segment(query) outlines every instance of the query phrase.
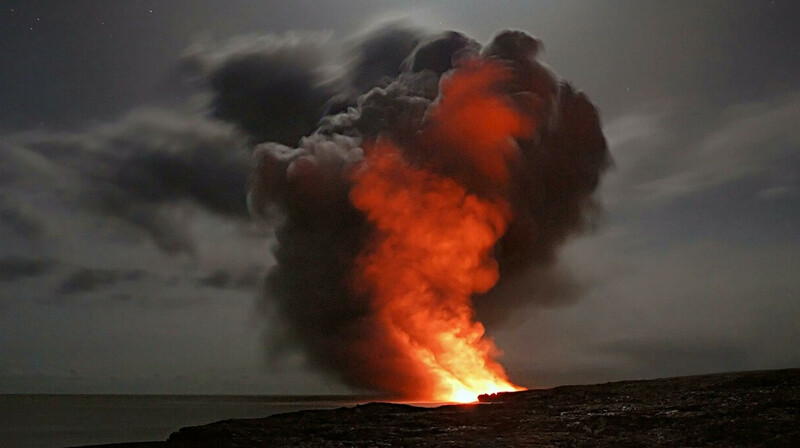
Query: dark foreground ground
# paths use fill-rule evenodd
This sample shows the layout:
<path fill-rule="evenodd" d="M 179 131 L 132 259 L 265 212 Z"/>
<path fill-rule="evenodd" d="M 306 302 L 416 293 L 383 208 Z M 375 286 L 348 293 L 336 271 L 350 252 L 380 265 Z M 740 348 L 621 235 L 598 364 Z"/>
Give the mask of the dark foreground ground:
<path fill-rule="evenodd" d="M 346 447 L 727 447 L 800 447 L 800 369 L 720 374 L 640 381 L 629 381 L 587 386 L 569 386 L 481 397 L 481 404 L 444 406 L 436 408 L 422 408 L 397 404 L 375 403 L 340 409 L 307 411 L 276 415 L 261 419 L 229 420 L 196 427 L 181 428 L 164 442 L 104 445 L 105 448 Z"/>

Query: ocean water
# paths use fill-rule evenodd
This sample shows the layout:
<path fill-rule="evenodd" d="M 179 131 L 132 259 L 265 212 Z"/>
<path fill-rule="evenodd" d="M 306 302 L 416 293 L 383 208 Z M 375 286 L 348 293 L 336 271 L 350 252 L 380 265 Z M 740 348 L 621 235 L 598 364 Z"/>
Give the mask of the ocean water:
<path fill-rule="evenodd" d="M 352 406 L 372 400 L 367 397 L 214 396 L 158 395 L 0 395 L 0 448 L 59 448 L 84 445 L 126 442 L 166 440 L 169 435 L 181 427 L 204 424 L 226 419 L 263 417 L 274 414 L 309 409 L 322 409 Z"/>

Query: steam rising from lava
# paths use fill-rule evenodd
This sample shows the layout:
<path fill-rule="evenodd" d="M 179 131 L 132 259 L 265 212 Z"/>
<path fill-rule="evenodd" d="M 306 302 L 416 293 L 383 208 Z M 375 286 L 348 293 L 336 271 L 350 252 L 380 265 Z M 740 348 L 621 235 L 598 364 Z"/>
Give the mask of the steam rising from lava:
<path fill-rule="evenodd" d="M 484 301 L 479 309 L 501 308 L 513 300 L 486 294 L 497 284 L 531 266 L 546 268 L 554 262 L 556 249 L 570 234 L 581 230 L 594 208 L 592 194 L 610 160 L 596 110 L 586 97 L 558 78 L 536 58 L 540 42 L 520 31 L 502 31 L 485 47 L 454 31 L 426 39 L 407 30 L 391 30 L 370 37 L 362 48 L 414 49 L 405 57 L 385 56 L 381 61 L 382 78 L 351 73 L 352 84 L 331 99 L 316 131 L 301 139 L 297 148 L 268 142 L 256 147 L 256 166 L 249 197 L 251 210 L 259 215 L 277 210 L 282 218 L 274 251 L 277 264 L 268 276 L 266 300 L 273 300 L 293 340 L 299 341 L 312 364 L 356 387 L 385 391 L 402 398 L 471 401 L 480 393 L 517 389 L 496 360 L 500 353 L 477 318 L 473 300 Z M 352 92 L 367 87 L 367 79 L 378 84 L 359 96 Z M 363 58 L 353 67 L 371 67 Z M 405 45 L 381 46 L 381 42 L 401 42 Z"/>

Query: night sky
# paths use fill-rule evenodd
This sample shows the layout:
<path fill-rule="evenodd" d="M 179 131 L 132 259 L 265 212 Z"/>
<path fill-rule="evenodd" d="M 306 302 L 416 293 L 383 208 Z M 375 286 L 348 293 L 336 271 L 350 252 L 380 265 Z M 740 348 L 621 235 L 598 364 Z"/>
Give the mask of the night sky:
<path fill-rule="evenodd" d="M 800 366 L 800 30 L 800 4 L 795 1 L 435 1 L 234 1 L 212 0 L 126 1 L 4 1 L 0 2 L 0 242 L 0 393 L 345 393 L 351 390 L 308 366 L 301 351 L 285 340 L 260 296 L 264 275 L 273 263 L 274 223 L 250 219 L 244 200 L 253 142 L 232 124 L 212 117 L 208 72 L 232 48 L 257 50 L 275 39 L 306 38 L 317 42 L 326 73 L 334 74 L 346 64 L 346 49 L 367 31 L 397 21 L 429 31 L 458 30 L 484 42 L 504 28 L 525 30 L 544 41 L 543 60 L 597 104 L 614 163 L 597 194 L 605 210 L 596 230 L 570 240 L 560 255 L 558 269 L 580 286 L 570 299 L 519 308 L 507 322 L 490 328 L 511 379 L 526 386 L 535 386 Z M 287 350 L 279 364 L 264 355 L 265 345 Z"/>

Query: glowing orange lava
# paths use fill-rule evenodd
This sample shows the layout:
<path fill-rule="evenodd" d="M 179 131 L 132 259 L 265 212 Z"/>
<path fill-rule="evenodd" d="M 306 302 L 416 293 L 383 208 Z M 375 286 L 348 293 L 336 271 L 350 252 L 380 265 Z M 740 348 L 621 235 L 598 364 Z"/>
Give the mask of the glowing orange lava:
<path fill-rule="evenodd" d="M 478 394 L 520 389 L 507 380 L 503 367 L 491 358 L 499 354 L 493 343 L 484 338 L 484 326 L 473 320 L 471 295 L 489 290 L 498 280 L 498 265 L 491 255 L 493 247 L 505 230 L 509 209 L 503 202 L 486 200 L 469 193 L 455 181 L 408 165 L 394 147 L 384 142 L 370 152 L 366 162 L 370 169 L 358 172 L 351 198 L 355 206 L 364 211 L 380 235 L 367 253 L 360 258 L 360 278 L 368 284 L 374 297 L 373 306 L 378 320 L 398 345 L 427 371 L 432 381 L 431 400 L 466 402 L 476 401 Z"/>
<path fill-rule="evenodd" d="M 509 381 L 503 367 L 494 359 L 501 354 L 492 341 L 484 337 L 484 326 L 475 319 L 471 296 L 490 290 L 499 279 L 498 263 L 493 257 L 493 249 L 506 230 L 512 210 L 504 196 L 509 174 L 508 164 L 516 155 L 515 137 L 529 136 L 532 131 L 532 121 L 520 111 L 498 85 L 504 82 L 508 73 L 502 65 L 489 60 L 469 62 L 441 82 L 442 95 L 431 110 L 428 127 L 422 140 L 430 144 L 440 144 L 449 151 L 445 160 L 413 164 L 408 161 L 399 147 L 385 139 L 380 139 L 366 151 L 365 160 L 354 174 L 350 199 L 354 206 L 364 212 L 374 231 L 371 242 L 358 258 L 355 273 L 356 283 L 369 294 L 375 320 L 406 360 L 408 372 L 422 372 L 426 382 L 419 398 L 452 402 L 473 402 L 481 394 L 523 389 Z M 465 159 L 481 185 L 491 185 L 480 195 L 431 167 Z"/>

